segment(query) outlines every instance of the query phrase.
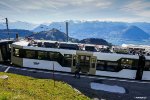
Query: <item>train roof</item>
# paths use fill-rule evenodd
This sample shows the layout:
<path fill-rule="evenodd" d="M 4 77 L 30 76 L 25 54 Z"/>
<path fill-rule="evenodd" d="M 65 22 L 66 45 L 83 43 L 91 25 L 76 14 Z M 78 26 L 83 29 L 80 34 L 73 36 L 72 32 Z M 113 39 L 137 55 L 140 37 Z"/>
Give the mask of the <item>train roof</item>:
<path fill-rule="evenodd" d="M 0 40 L 0 45 L 8 44 L 12 44 L 14 42 L 11 40 Z"/>
<path fill-rule="evenodd" d="M 122 44 L 122 47 L 129 48 L 140 48 L 138 49 L 143 48 L 150 48 L 150 46 L 148 45 L 140 45 L 128 44 Z"/>
<path fill-rule="evenodd" d="M 111 51 L 111 49 L 103 46 L 91 44 L 85 44 L 77 43 L 65 42 L 53 41 L 37 40 L 33 40 L 27 41 L 29 40 L 21 40 L 17 42 L 14 42 L 13 45 L 19 46 L 24 46 L 22 47 L 28 48 L 33 47 L 31 48 L 32 50 L 34 46 L 35 49 L 39 49 L 36 47 L 41 47 L 41 50 L 46 50 L 43 48 L 53 48 L 53 50 L 56 49 L 76 50 L 86 51 L 95 52 L 111 53 L 115 54 L 115 53 L 119 54 L 123 54 L 125 53 L 118 53 L 114 51 Z M 138 55 L 136 54 L 127 53 L 127 54 L 124 55 Z M 146 53 L 144 54 L 148 56 L 149 56 L 149 52 L 148 52 Z M 102 46 L 102 50 L 101 48 Z"/>
<path fill-rule="evenodd" d="M 62 51 L 65 55 L 65 53 L 74 54 L 75 54 L 76 50 L 80 50 L 78 47 L 81 47 L 77 44 L 79 43 L 68 43 L 64 42 L 52 41 L 43 41 L 42 39 L 42 44 L 47 43 L 51 43 L 46 46 L 50 46 L 51 47 L 42 46 L 39 48 L 37 47 L 40 47 L 36 44 L 37 45 L 32 44 L 34 45 L 28 45 L 32 42 L 31 41 L 27 41 L 23 40 L 21 41 L 20 41 L 13 43 L 14 47 L 16 44 L 16 47 L 20 46 L 24 46 L 22 47 L 26 49 L 41 50 L 48 51 L 54 50 L 52 51 L 58 51 L 62 53 Z M 90 48 L 90 50 L 87 50 L 84 48 L 85 49 L 80 51 L 84 51 L 82 52 L 86 51 L 84 52 L 90 51 L 88 52 L 93 52 L 94 56 L 97 56 L 99 59 L 103 58 L 103 60 L 107 59 L 111 61 L 115 61 L 120 58 L 123 57 L 123 58 L 127 58 L 138 59 L 138 55 L 125 54 L 121 54 L 110 52 L 102 52 L 101 54 L 101 51 L 98 51 L 98 52 Z M 56 47 L 58 48 L 51 46 L 56 43 L 57 42 L 58 42 L 60 47 Z M 145 56 L 147 60 L 150 60 L 150 56 Z M 41 41 L 37 41 L 35 42 L 41 43 Z M 87 45 L 90 46 L 95 46 L 93 45 Z"/>
<path fill-rule="evenodd" d="M 108 46 L 90 44 L 77 43 L 67 42 L 52 41 L 46 40 L 23 40 L 25 39 L 21 40 L 17 42 L 13 43 L 13 45 L 21 46 L 32 47 L 36 47 L 51 48 L 57 48 L 62 49 L 77 50 L 81 50 L 86 51 L 97 52 L 100 50 L 97 48 L 105 48 Z"/>

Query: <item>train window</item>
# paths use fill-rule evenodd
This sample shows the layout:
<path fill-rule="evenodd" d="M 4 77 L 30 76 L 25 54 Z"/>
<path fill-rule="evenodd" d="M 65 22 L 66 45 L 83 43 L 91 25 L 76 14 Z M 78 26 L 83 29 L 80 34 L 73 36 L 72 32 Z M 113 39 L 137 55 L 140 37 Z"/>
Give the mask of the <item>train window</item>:
<path fill-rule="evenodd" d="M 95 64 L 96 60 L 95 58 L 92 58 L 92 68 L 95 68 Z"/>
<path fill-rule="evenodd" d="M 118 66 L 118 63 L 116 62 L 107 62 L 107 65 L 110 66 Z"/>
<path fill-rule="evenodd" d="M 48 54 L 49 59 L 53 61 L 57 61 L 57 58 L 59 58 L 59 53 L 55 52 L 49 52 L 49 56 Z"/>
<path fill-rule="evenodd" d="M 98 60 L 97 63 L 97 67 L 96 68 L 97 70 L 110 71 L 116 71 L 114 72 L 118 71 L 118 66 L 119 68 L 118 63 L 119 62 L 106 61 L 102 61 Z"/>
<path fill-rule="evenodd" d="M 85 50 L 88 51 L 96 51 L 94 46 L 85 46 Z"/>
<path fill-rule="evenodd" d="M 97 63 L 96 70 L 105 70 L 106 64 L 106 63 L 107 62 L 98 60 Z"/>
<path fill-rule="evenodd" d="M 90 56 L 87 56 L 82 55 L 78 56 L 78 57 L 80 65 L 81 66 L 85 66 L 90 67 Z"/>
<path fill-rule="evenodd" d="M 25 57 L 28 58 L 32 59 L 36 59 L 36 51 L 30 50 L 26 50 L 25 53 L 26 53 Z"/>
<path fill-rule="evenodd" d="M 96 61 L 96 59 L 94 57 L 92 60 L 92 63 L 95 63 Z"/>
<path fill-rule="evenodd" d="M 72 55 L 70 54 L 64 54 L 64 57 L 67 58 L 72 58 Z"/>
<path fill-rule="evenodd" d="M 14 56 L 19 57 L 19 49 L 16 49 L 15 47 L 14 52 Z"/>
<path fill-rule="evenodd" d="M 125 58 L 123 59 L 121 59 L 121 67 L 124 68 L 132 68 L 133 62 L 133 60 Z"/>
<path fill-rule="evenodd" d="M 70 54 L 64 54 L 64 58 L 63 65 L 66 67 L 71 67 L 72 59 L 72 55 Z"/>
<path fill-rule="evenodd" d="M 146 61 L 145 64 L 144 70 L 149 71 L 150 69 L 150 61 Z"/>
<path fill-rule="evenodd" d="M 76 64 L 76 57 L 74 55 L 73 60 L 73 66 L 77 65 Z"/>
<path fill-rule="evenodd" d="M 48 52 L 48 60 L 53 61 L 57 61 L 61 66 L 63 63 L 63 57 L 61 53 L 57 52 Z"/>
<path fill-rule="evenodd" d="M 47 52 L 43 51 L 38 51 L 38 59 L 43 60 L 47 60 Z"/>
<path fill-rule="evenodd" d="M 90 59 L 90 57 L 88 56 L 86 56 L 86 60 L 89 61 Z"/>
<path fill-rule="evenodd" d="M 107 62 L 107 66 L 106 70 L 109 71 L 117 71 L 118 66 L 119 67 L 117 62 Z"/>
<path fill-rule="evenodd" d="M 84 57 L 86 56 L 80 56 L 81 60 L 84 60 Z"/>
<path fill-rule="evenodd" d="M 13 54 L 15 57 L 19 57 L 23 58 L 24 56 L 24 50 L 22 49 L 14 48 L 13 50 Z"/>

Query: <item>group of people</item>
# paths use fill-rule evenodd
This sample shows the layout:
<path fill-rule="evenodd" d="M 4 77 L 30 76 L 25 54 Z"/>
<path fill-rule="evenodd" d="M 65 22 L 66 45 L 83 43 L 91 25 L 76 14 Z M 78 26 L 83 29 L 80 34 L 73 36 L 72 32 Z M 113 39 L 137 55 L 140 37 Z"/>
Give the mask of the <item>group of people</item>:
<path fill-rule="evenodd" d="M 129 48 L 129 54 L 136 55 L 140 55 L 142 52 L 142 55 L 150 56 L 150 52 L 142 50 L 136 50 L 132 49 L 130 50 Z"/>

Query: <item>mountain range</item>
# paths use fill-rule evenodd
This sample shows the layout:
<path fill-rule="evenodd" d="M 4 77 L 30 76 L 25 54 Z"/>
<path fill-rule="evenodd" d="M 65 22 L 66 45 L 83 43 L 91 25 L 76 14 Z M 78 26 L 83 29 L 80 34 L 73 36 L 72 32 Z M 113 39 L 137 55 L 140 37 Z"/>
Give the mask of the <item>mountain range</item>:
<path fill-rule="evenodd" d="M 63 32 L 62 32 L 57 29 L 53 28 L 52 30 L 39 32 L 40 33 L 33 34 L 30 36 L 28 36 L 34 39 L 42 40 L 45 39 L 43 40 L 48 40 L 61 41 L 62 42 L 67 40 L 67 35 Z M 80 40 L 73 38 L 69 37 L 69 41 L 78 43 L 93 44 L 104 45 L 111 46 L 111 44 L 107 42 L 107 41 L 103 39 L 93 38 L 88 38 L 81 40 Z"/>
<path fill-rule="evenodd" d="M 130 43 L 137 44 L 149 44 L 150 40 L 150 23 L 140 22 L 131 23 L 119 22 L 111 22 L 93 21 L 68 21 L 69 23 L 69 36 L 75 38 L 79 39 L 79 40 L 87 38 L 101 38 L 106 40 L 114 44 Z M 17 22 L 21 24 L 12 24 L 12 26 L 10 22 L 10 28 L 14 29 L 18 28 L 20 29 L 24 29 L 22 28 L 29 30 L 33 32 L 37 32 L 48 31 L 54 28 L 59 30 L 65 33 L 65 22 L 53 22 L 48 25 L 40 24 L 42 25 L 36 25 L 29 23 L 28 24 L 24 22 L 22 25 L 21 22 Z M 5 28 L 4 26 L 0 24 L 0 28 Z M 25 26 L 29 26 L 30 27 L 25 27 Z M 50 36 L 49 38 L 51 38 Z"/>
<path fill-rule="evenodd" d="M 114 44 L 115 44 L 119 45 L 123 43 L 142 44 L 149 44 L 150 40 L 150 23 L 139 22 L 135 23 L 116 22 L 109 22 L 91 21 L 87 21 L 83 22 L 79 21 L 69 21 L 69 36 L 75 38 L 79 39 L 79 40 L 87 38 L 101 38 L 106 40 Z M 32 31 L 37 32 L 39 32 L 45 30 L 49 30 L 53 28 L 56 28 L 63 32 L 65 32 L 65 22 L 54 22 L 49 25 L 42 25 L 42 24 L 37 27 Z"/>

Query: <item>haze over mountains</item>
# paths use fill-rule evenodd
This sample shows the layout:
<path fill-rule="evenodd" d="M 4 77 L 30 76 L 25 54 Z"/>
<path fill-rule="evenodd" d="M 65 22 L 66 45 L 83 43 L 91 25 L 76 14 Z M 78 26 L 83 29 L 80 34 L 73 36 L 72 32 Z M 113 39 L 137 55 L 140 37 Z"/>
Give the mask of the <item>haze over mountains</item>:
<path fill-rule="evenodd" d="M 38 24 L 34 24 L 26 22 L 18 21 L 14 22 L 9 22 L 9 29 L 21 29 L 28 30 L 32 30 L 38 26 Z M 6 25 L 5 22 L 1 22 L 0 25 L 0 29 L 6 29 Z"/>
<path fill-rule="evenodd" d="M 139 22 L 135 23 L 116 22 L 109 22 L 91 21 L 83 21 L 85 22 L 79 21 L 69 21 L 69 36 L 80 39 L 80 40 L 86 38 L 102 38 L 114 44 L 130 43 L 137 44 L 149 44 L 150 36 L 150 23 Z M 51 29 L 54 28 L 56 28 L 62 31 L 63 32 L 65 32 L 65 22 L 54 22 L 49 25 L 40 25 L 32 31 L 37 32 L 38 32 Z"/>
<path fill-rule="evenodd" d="M 12 38 L 16 38 L 16 34 L 19 34 L 20 39 L 21 38 L 29 36 L 33 34 L 33 32 L 28 30 L 14 29 L 10 29 L 9 32 L 10 36 L 8 36 L 8 33 L 6 29 L 2 29 L 4 30 L 0 30 L 0 39 L 8 39 L 9 37 Z"/>
<path fill-rule="evenodd" d="M 150 40 L 150 23 L 140 22 L 133 23 L 117 22 L 111 22 L 93 21 L 68 21 L 69 23 L 69 36 L 78 39 L 93 38 L 101 38 L 106 40 L 114 44 L 130 43 L 137 44 L 149 44 Z M 48 25 L 42 25 L 42 24 L 38 26 L 34 24 L 28 23 L 22 22 L 24 23 L 19 22 L 17 23 L 13 23 L 12 26 L 10 22 L 10 28 L 19 29 L 27 29 L 34 32 L 48 31 L 54 28 L 55 28 L 63 32 L 65 32 L 65 22 L 53 22 Z M 2 24 L 0 24 L 0 28 L 2 29 L 5 28 Z"/>

